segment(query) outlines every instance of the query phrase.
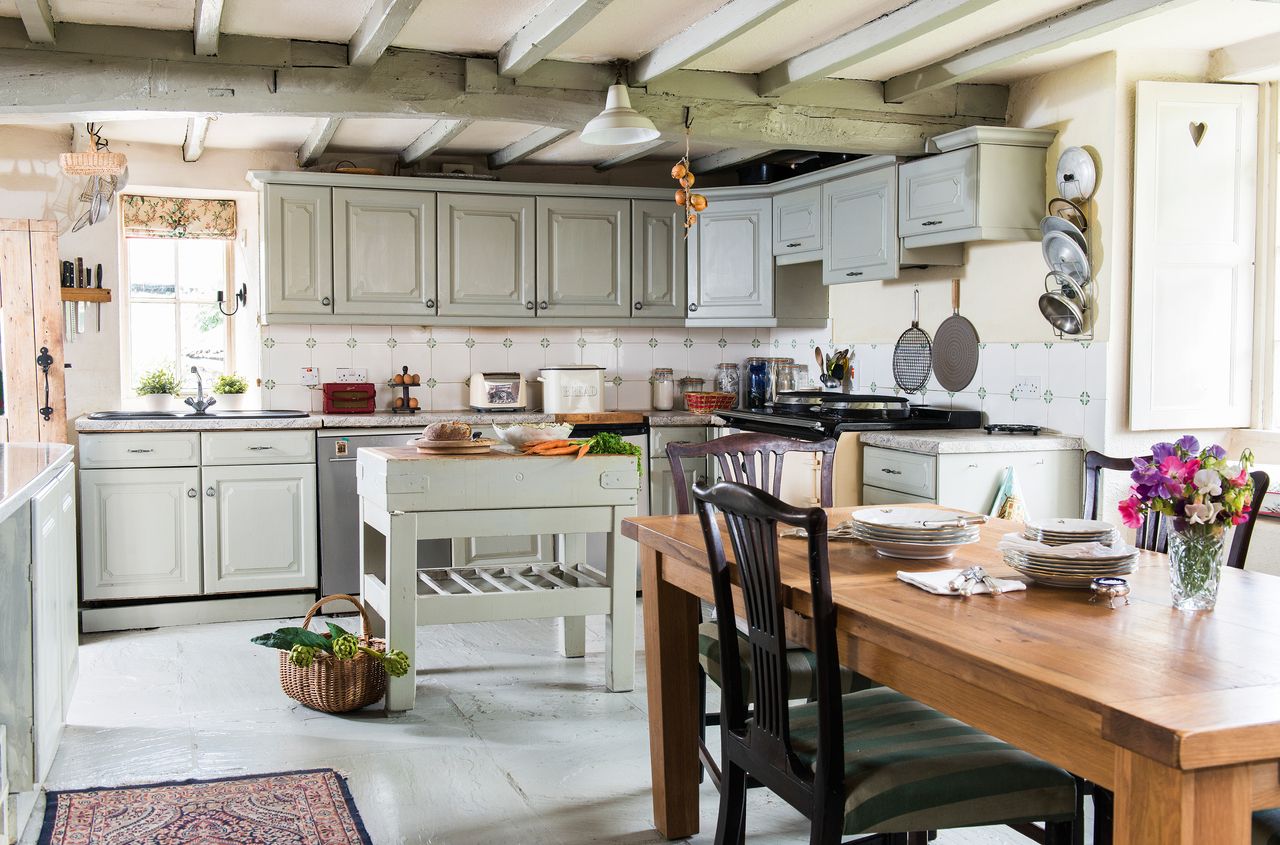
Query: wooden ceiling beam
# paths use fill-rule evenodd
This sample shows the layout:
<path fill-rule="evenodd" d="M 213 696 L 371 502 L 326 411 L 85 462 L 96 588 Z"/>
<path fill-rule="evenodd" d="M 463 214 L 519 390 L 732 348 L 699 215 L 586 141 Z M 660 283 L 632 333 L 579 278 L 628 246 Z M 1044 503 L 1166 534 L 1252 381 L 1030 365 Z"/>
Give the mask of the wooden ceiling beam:
<path fill-rule="evenodd" d="M 224 0 L 196 0 L 193 28 L 195 55 L 214 56 L 218 54 L 221 25 L 224 7 Z"/>
<path fill-rule="evenodd" d="M 498 56 L 498 73 L 505 77 L 512 78 L 520 76 L 546 57 L 598 15 L 613 0 L 553 0 L 550 5 L 540 11 L 501 47 Z"/>
<path fill-rule="evenodd" d="M 341 123 L 341 118 L 318 118 L 314 123 L 310 133 L 297 152 L 297 160 L 300 167 L 309 167 L 316 162 L 329 144 Z"/>
<path fill-rule="evenodd" d="M 894 77 L 886 81 L 884 99 L 888 102 L 899 102 L 1006 67 L 1028 58 L 1111 30 L 1133 21 L 1187 4 L 1197 0 L 1096 0 L 1087 4 L 989 41 L 936 63 Z"/>
<path fill-rule="evenodd" d="M 17 5 L 20 17 L 28 38 L 32 43 L 51 44 L 55 43 L 55 26 L 52 16 L 49 0 L 17 0 Z"/>
<path fill-rule="evenodd" d="M 182 149 L 183 162 L 193 162 L 198 161 L 204 151 L 208 132 L 212 119 L 211 115 L 199 115 L 188 118 L 185 137 Z"/>
<path fill-rule="evenodd" d="M 1280 34 L 1270 34 L 1220 48 L 1210 52 L 1210 69 L 1209 78 L 1214 81 L 1253 83 L 1280 79 Z"/>
<path fill-rule="evenodd" d="M 641 86 L 664 74 L 684 67 L 730 41 L 791 5 L 798 0 L 731 0 L 632 63 L 629 68 L 629 80 L 632 85 Z"/>
<path fill-rule="evenodd" d="M 1000 0 L 915 0 L 900 8 L 873 20 L 841 36 L 771 67 L 760 73 L 758 91 L 761 96 L 778 96 L 856 64 L 876 57 L 994 4 Z"/>
<path fill-rule="evenodd" d="M 367 67 L 376 63 L 407 23 L 420 4 L 421 0 L 375 0 L 348 44 L 348 64 L 354 67 Z"/>
<path fill-rule="evenodd" d="M 673 145 L 674 141 L 660 138 L 653 141 L 638 144 L 627 147 L 625 151 L 621 153 L 594 165 L 595 171 L 604 172 L 619 166 L 642 158 L 658 150 Z"/>
<path fill-rule="evenodd" d="M 497 169 L 517 163 L 573 133 L 575 130 L 551 126 L 538 129 L 527 136 L 493 153 L 488 156 L 488 168 Z"/>
<path fill-rule="evenodd" d="M 440 149 L 464 130 L 472 122 L 467 119 L 442 119 L 437 121 L 400 152 L 400 159 L 402 164 L 412 164 Z"/>
<path fill-rule="evenodd" d="M 769 154 L 776 151 L 769 149 L 752 149 L 730 148 L 691 160 L 690 169 L 696 174 L 708 173 L 741 165 Z"/>

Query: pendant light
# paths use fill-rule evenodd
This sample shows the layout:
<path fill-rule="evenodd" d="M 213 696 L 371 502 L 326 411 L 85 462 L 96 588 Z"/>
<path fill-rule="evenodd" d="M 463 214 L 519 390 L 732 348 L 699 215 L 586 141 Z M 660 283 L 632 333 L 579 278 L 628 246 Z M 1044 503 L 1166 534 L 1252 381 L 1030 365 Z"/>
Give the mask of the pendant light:
<path fill-rule="evenodd" d="M 631 106 L 627 89 L 623 81 L 623 64 L 619 62 L 616 82 L 608 87 L 605 109 L 585 125 L 580 136 L 583 142 L 596 145 L 630 145 L 655 140 L 661 135 L 651 120 L 635 111 Z"/>

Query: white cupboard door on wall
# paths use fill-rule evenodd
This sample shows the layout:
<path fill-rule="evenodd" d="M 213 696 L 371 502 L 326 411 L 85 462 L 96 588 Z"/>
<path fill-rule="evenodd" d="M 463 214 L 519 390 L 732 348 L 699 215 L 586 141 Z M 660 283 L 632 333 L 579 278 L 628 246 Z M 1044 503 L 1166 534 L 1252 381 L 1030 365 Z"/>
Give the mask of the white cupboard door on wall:
<path fill-rule="evenodd" d="M 268 184 L 264 192 L 263 229 L 266 272 L 267 314 L 331 314 L 333 309 L 332 205 L 331 188 L 322 186 L 286 185 Z"/>
<path fill-rule="evenodd" d="M 532 317 L 535 312 L 535 198 L 481 194 L 439 194 L 437 216 L 438 284 L 439 315 L 443 316 Z"/>
<path fill-rule="evenodd" d="M 899 169 L 899 235 L 903 237 L 977 226 L 978 147 L 969 147 L 904 163 Z"/>
<path fill-rule="evenodd" d="M 1134 180 L 1130 427 L 1136 430 L 1235 427 L 1250 426 L 1256 205 L 1258 92 L 1254 85 L 1142 82 L 1137 83 Z"/>
<path fill-rule="evenodd" d="M 333 190 L 334 224 L 333 246 L 335 314 L 358 314 L 408 316 L 428 316 L 436 314 L 435 194 L 428 192 L 338 188 Z"/>
<path fill-rule="evenodd" d="M 822 247 L 821 215 L 822 186 L 817 185 L 776 195 L 773 199 L 773 253 L 778 255 L 817 250 Z"/>
<path fill-rule="evenodd" d="M 630 201 L 623 199 L 539 197 L 537 201 L 537 268 L 538 314 L 553 317 L 626 317 L 631 313 L 630 290 L 631 258 Z"/>
<path fill-rule="evenodd" d="M 195 595 L 201 593 L 199 469 L 191 467 L 169 468 L 84 470 L 80 475 L 83 598 L 96 600 Z"/>
<path fill-rule="evenodd" d="M 204 572 L 206 593 L 229 593 L 312 588 L 317 587 L 317 531 L 315 466 L 300 464 L 204 467 L 202 477 Z"/>
<path fill-rule="evenodd" d="M 824 185 L 823 282 L 831 284 L 898 278 L 897 192 L 897 177 L 894 167 L 886 167 L 849 176 Z"/>
<path fill-rule="evenodd" d="M 637 200 L 631 203 L 631 240 L 632 260 L 631 277 L 632 317 L 667 317 L 682 318 L 686 315 L 687 292 L 687 259 L 683 225 L 684 210 L 667 201 Z"/>
<path fill-rule="evenodd" d="M 772 318 L 774 311 L 774 288 L 772 242 L 772 203 L 769 198 L 716 201 L 699 215 L 697 224 L 689 230 L 689 260 L 692 294 L 688 317 L 694 319 Z"/>

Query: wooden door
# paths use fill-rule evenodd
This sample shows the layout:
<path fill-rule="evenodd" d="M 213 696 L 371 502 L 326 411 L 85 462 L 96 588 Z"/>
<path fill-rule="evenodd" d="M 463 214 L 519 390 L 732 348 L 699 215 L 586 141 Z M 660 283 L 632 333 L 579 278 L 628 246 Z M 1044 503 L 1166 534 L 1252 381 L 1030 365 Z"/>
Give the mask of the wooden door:
<path fill-rule="evenodd" d="M 687 300 L 687 256 L 684 223 L 685 211 L 670 201 L 636 200 L 631 202 L 631 279 L 632 317 L 685 317 Z"/>
<path fill-rule="evenodd" d="M 692 299 L 688 319 L 772 319 L 774 312 L 774 289 L 772 243 L 772 204 L 769 198 L 743 200 L 713 201 L 689 233 L 689 260 Z"/>
<path fill-rule="evenodd" d="M 315 466 L 311 464 L 203 467 L 202 473 L 204 592 L 209 594 L 316 588 L 318 572 Z"/>
<path fill-rule="evenodd" d="M 83 597 L 87 600 L 100 600 L 199 595 L 201 591 L 199 469 L 192 467 L 168 468 L 83 470 L 80 474 Z"/>
<path fill-rule="evenodd" d="M 892 166 L 856 174 L 824 185 L 823 282 L 829 284 L 889 279 L 898 277 L 897 184 L 896 169 Z"/>
<path fill-rule="evenodd" d="M 68 466 L 32 500 L 32 581 L 35 773 L 39 780 L 46 778 L 55 756 L 71 694 L 78 643 L 77 593 L 76 586 L 74 469 Z"/>
<path fill-rule="evenodd" d="M 780 255 L 817 250 L 822 246 L 821 210 L 822 204 L 822 186 L 816 185 L 811 187 L 790 191 L 773 197 L 773 254 Z"/>
<path fill-rule="evenodd" d="M 265 186 L 262 216 L 266 273 L 266 314 L 307 314 L 320 315 L 333 313 L 332 190 L 324 186 L 286 185 L 269 184 Z"/>
<path fill-rule="evenodd" d="M 59 281 L 56 222 L 48 220 L 0 219 L 0 310 L 3 314 L 2 356 L 3 396 L 0 412 L 8 426 L 0 425 L 0 439 L 5 439 L 5 428 L 9 442 L 66 442 L 66 406 L 65 397 L 62 312 Z"/>
<path fill-rule="evenodd" d="M 333 192 L 334 220 L 333 252 L 334 258 L 334 314 L 413 316 L 427 317 L 436 314 L 435 194 L 428 192 L 335 188 Z"/>
<path fill-rule="evenodd" d="M 537 201 L 537 272 L 538 314 L 553 317 L 626 317 L 632 312 L 630 299 L 631 247 L 630 202 L 624 199 L 539 197 Z"/>
<path fill-rule="evenodd" d="M 535 198 L 484 194 L 439 194 L 437 198 L 437 245 L 438 313 L 442 316 L 512 317 L 532 317 L 535 313 Z"/>

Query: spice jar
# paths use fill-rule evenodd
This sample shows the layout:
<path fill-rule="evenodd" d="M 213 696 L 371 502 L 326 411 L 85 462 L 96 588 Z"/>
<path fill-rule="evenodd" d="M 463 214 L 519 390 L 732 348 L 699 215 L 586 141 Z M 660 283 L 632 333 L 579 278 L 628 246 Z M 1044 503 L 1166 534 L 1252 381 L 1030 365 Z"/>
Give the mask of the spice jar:
<path fill-rule="evenodd" d="M 687 410 L 687 405 L 684 399 L 684 395 L 688 392 L 699 392 L 704 391 L 705 379 L 699 377 L 689 376 L 680 379 L 678 383 L 677 396 L 677 401 L 680 407 Z"/>
<path fill-rule="evenodd" d="M 735 399 L 733 407 L 737 407 L 740 388 L 740 378 L 739 365 L 735 363 L 722 363 L 717 365 L 714 380 L 714 389 L 719 392 L 734 394 Z"/>
<path fill-rule="evenodd" d="M 667 411 L 672 410 L 674 406 L 675 388 L 673 370 L 669 368 L 655 368 L 651 380 L 651 404 L 653 409 Z"/>

